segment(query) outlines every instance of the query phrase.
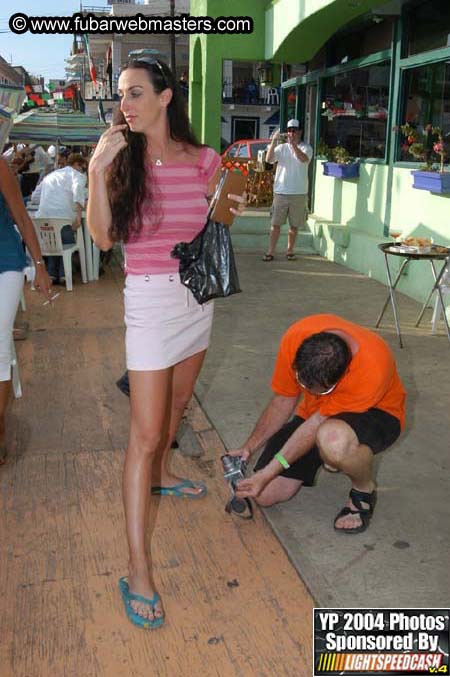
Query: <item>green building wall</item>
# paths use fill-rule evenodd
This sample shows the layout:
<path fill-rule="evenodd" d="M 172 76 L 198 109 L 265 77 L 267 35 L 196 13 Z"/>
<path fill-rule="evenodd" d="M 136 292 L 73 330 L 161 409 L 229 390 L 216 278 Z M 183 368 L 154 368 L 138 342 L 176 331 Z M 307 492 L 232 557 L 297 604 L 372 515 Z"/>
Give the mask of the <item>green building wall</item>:
<path fill-rule="evenodd" d="M 321 160 L 316 160 L 315 200 L 314 213 L 308 221 L 314 236 L 315 249 L 326 257 L 385 283 L 386 275 L 383 256 L 376 245 L 386 241 L 385 229 L 401 231 L 405 236 L 411 235 L 431 237 L 437 244 L 450 245 L 449 211 L 450 197 L 412 188 L 411 169 L 368 163 L 361 163 L 359 179 L 341 180 L 323 175 Z M 407 274 L 399 281 L 398 289 L 418 300 L 425 301 L 433 281 L 431 268 L 428 262 L 412 261 L 407 268 Z M 395 275 L 402 259 L 391 257 L 390 264 Z"/>
<path fill-rule="evenodd" d="M 359 180 L 341 180 L 323 175 L 321 161 L 315 159 L 314 186 L 314 213 L 310 216 L 309 225 L 314 237 L 314 248 L 324 256 L 386 283 L 384 258 L 376 245 L 385 240 L 389 229 L 402 231 L 404 235 L 430 236 L 439 244 L 450 245 L 449 210 L 450 198 L 412 188 L 411 169 L 394 165 L 391 145 L 389 164 L 361 162 Z M 192 15 L 229 16 L 249 15 L 255 20 L 253 35 L 192 36 L 190 50 L 191 85 L 190 112 L 194 127 L 202 141 L 219 150 L 221 131 L 222 79 L 222 60 L 268 60 L 276 62 L 299 63 L 310 59 L 339 28 L 358 16 L 383 4 L 387 0 L 363 0 L 358 4 L 340 0 L 275 0 L 271 2 L 248 0 L 244 3 L 232 0 L 225 4 L 220 0 L 191 0 Z M 425 262 L 411 262 L 397 289 L 423 302 L 433 281 L 429 264 Z M 392 257 L 394 275 L 402 259 Z M 392 125 L 398 102 L 393 101 L 394 117 L 387 123 Z M 269 219 L 264 228 L 269 231 Z"/>
<path fill-rule="evenodd" d="M 375 7 L 386 2 L 386 0 L 361 0 L 361 2 L 352 2 L 345 0 L 272 0 L 268 5 L 266 13 L 266 42 L 265 51 L 266 59 L 280 61 L 288 63 L 298 63 L 309 60 L 318 50 L 339 28 L 355 18 Z"/>
<path fill-rule="evenodd" d="M 249 16 L 253 18 L 254 30 L 252 34 L 244 35 L 193 35 L 190 41 L 190 73 L 191 93 L 189 103 L 189 113 L 195 131 L 203 143 L 210 145 L 218 151 L 220 150 L 222 93 L 222 65 L 224 59 L 239 60 L 264 61 L 265 29 L 265 10 L 267 2 L 263 0 L 229 0 L 225 3 L 218 0 L 192 0 L 190 13 L 194 16 L 208 16 L 216 18 L 220 16 Z"/>
<path fill-rule="evenodd" d="M 189 113 L 194 129 L 201 140 L 219 151 L 221 134 L 222 80 L 222 63 L 224 59 L 297 63 L 307 60 L 338 28 L 354 18 L 386 0 L 361 0 L 361 4 L 350 3 L 343 0 L 244 0 L 226 0 L 192 0 L 190 13 L 194 16 L 208 16 L 216 18 L 220 16 L 251 16 L 254 23 L 253 33 L 244 35 L 192 35 L 190 42 L 190 76 L 191 94 L 189 100 Z"/>

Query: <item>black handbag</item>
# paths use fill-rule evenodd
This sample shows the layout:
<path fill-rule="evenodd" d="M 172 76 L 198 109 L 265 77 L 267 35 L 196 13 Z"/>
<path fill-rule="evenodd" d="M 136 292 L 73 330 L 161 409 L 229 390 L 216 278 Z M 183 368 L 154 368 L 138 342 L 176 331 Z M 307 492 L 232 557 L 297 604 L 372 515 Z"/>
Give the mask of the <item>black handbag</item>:
<path fill-rule="evenodd" d="M 171 253 L 171 257 L 179 259 L 179 271 L 181 283 L 189 288 L 198 303 L 202 304 L 214 298 L 225 297 L 241 292 L 229 227 L 220 222 L 216 222 L 208 218 L 206 224 L 200 233 L 190 242 L 183 242 L 176 244 Z"/>

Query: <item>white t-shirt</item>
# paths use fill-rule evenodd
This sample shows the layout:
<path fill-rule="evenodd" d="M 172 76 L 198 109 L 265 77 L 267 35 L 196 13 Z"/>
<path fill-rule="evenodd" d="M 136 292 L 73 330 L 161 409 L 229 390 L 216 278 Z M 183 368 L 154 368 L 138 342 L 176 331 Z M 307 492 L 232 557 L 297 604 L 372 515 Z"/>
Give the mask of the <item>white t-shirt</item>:
<path fill-rule="evenodd" d="M 41 194 L 38 212 L 35 217 L 56 218 L 67 218 L 68 222 L 72 222 L 76 216 L 75 201 L 84 207 L 86 199 L 86 185 L 87 179 L 86 175 L 69 166 L 53 171 L 44 178 L 41 183 Z"/>
<path fill-rule="evenodd" d="M 307 162 L 302 162 L 296 157 L 289 143 L 284 143 L 277 146 L 274 150 L 274 158 L 277 162 L 274 184 L 274 193 L 281 194 L 306 194 L 308 191 L 308 167 L 313 154 L 312 147 L 306 143 L 302 142 L 298 144 L 299 150 L 310 158 Z"/>

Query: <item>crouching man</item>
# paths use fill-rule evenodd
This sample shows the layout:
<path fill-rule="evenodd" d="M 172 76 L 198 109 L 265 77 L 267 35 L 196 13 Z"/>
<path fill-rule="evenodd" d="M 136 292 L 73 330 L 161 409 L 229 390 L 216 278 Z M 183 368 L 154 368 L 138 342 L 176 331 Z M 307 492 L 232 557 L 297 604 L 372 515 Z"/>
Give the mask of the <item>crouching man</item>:
<path fill-rule="evenodd" d="M 296 494 L 302 485 L 312 486 L 318 469 L 322 464 L 329 471 L 341 471 L 349 477 L 352 486 L 347 503 L 335 518 L 334 529 L 348 533 L 359 533 L 367 529 L 376 502 L 376 490 L 372 472 L 373 456 L 393 444 L 404 426 L 405 393 L 398 375 L 393 355 L 383 339 L 369 330 L 331 314 L 320 314 L 301 319 L 288 329 L 281 340 L 272 381 L 274 396 L 260 417 L 250 437 L 242 447 L 228 452 L 233 455 L 241 455 L 246 459 L 265 443 L 265 448 L 256 464 L 254 474 L 240 482 L 236 493 L 237 497 L 253 497 L 259 505 L 267 506 L 286 501 Z"/>

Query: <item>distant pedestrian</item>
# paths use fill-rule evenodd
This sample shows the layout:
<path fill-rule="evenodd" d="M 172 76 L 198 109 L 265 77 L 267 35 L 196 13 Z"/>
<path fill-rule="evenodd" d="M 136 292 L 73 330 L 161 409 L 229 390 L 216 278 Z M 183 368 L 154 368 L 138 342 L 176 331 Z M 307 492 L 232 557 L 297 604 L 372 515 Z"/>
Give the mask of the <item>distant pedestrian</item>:
<path fill-rule="evenodd" d="M 77 229 L 81 227 L 82 219 L 82 211 L 85 207 L 87 176 L 86 178 L 87 160 L 80 154 L 72 153 L 67 160 L 67 166 L 53 171 L 44 178 L 40 185 L 40 194 L 39 207 L 35 217 L 52 218 L 60 218 L 67 219 L 67 224 L 61 230 L 62 244 L 74 244 L 76 240 L 75 235 Z M 63 256 L 50 256 L 48 260 L 48 271 L 55 285 L 63 281 L 64 273 Z"/>
<path fill-rule="evenodd" d="M 40 145 L 32 144 L 25 149 L 25 161 L 19 170 L 22 177 L 21 186 L 21 191 L 24 198 L 28 198 L 31 194 L 36 186 L 39 180 L 44 176 L 51 161 L 50 157 L 44 149 Z"/>
<path fill-rule="evenodd" d="M 282 225 L 289 219 L 288 244 L 286 256 L 288 260 L 295 260 L 294 248 L 299 228 L 304 226 L 306 222 L 306 217 L 308 186 L 308 167 L 313 155 L 313 151 L 310 145 L 301 141 L 302 130 L 297 119 L 290 119 L 287 126 L 287 142 L 276 145 L 280 135 L 280 130 L 275 132 L 267 150 L 266 163 L 277 163 L 273 191 L 273 199 L 269 247 L 262 260 L 268 262 L 273 260 Z"/>

